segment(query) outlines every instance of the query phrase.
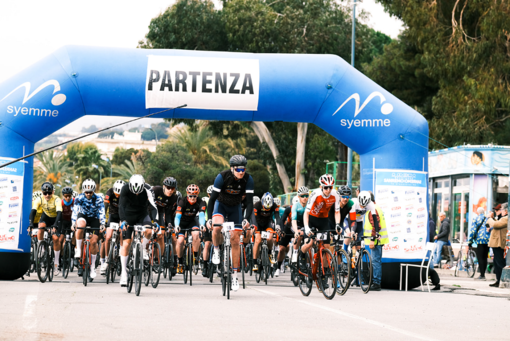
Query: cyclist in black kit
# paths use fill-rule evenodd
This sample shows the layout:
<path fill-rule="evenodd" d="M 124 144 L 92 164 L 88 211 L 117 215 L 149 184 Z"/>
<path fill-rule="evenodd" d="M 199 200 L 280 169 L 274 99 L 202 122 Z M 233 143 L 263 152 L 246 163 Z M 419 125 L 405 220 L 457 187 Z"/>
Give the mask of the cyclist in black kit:
<path fill-rule="evenodd" d="M 121 180 L 117 180 L 114 184 L 114 186 L 107 191 L 105 195 L 104 201 L 105 205 L 105 212 L 108 212 L 108 221 L 106 234 L 105 241 L 101 247 L 101 267 L 100 271 L 102 275 L 106 273 L 107 263 L 105 258 L 109 249 L 111 239 L 113 234 L 113 230 L 109 227 L 111 223 L 120 223 L 119 210 L 119 203 L 120 193 L 122 188 L 125 184 L 125 182 Z M 120 245 L 122 245 L 122 233 L 120 236 Z"/>

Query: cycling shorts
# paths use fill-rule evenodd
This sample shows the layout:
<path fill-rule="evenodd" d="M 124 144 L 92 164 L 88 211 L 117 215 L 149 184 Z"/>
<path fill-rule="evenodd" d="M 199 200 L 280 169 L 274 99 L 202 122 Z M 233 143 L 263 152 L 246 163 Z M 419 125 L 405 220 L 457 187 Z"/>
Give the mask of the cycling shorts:
<path fill-rule="evenodd" d="M 229 206 L 222 203 L 217 200 L 215 203 L 213 213 L 213 219 L 215 216 L 219 216 L 223 217 L 225 222 L 234 222 L 234 224 L 242 224 L 242 213 L 241 204 L 234 206 Z M 242 227 L 235 227 L 236 230 L 242 230 Z"/>
<path fill-rule="evenodd" d="M 127 221 L 128 227 L 123 229 L 122 236 L 124 240 L 128 240 L 132 238 L 132 235 L 134 230 L 134 226 L 137 225 L 149 226 L 153 223 L 152 222 L 149 216 L 150 215 L 141 215 L 142 216 L 140 216 L 136 218 L 129 217 L 131 218 Z"/>
<path fill-rule="evenodd" d="M 329 223 L 329 219 L 327 217 L 325 218 L 318 218 L 310 215 L 309 218 L 309 226 L 310 228 L 314 228 L 319 232 L 326 231 L 330 229 Z M 330 238 L 329 233 L 327 239 L 323 242 L 326 244 L 330 244 Z"/>
<path fill-rule="evenodd" d="M 206 229 L 202 234 L 203 238 L 203 241 L 206 242 L 212 242 L 212 235 L 211 231 L 208 230 L 210 229 Z"/>
<path fill-rule="evenodd" d="M 56 218 L 57 217 L 51 217 L 47 216 L 45 212 L 43 212 L 39 221 L 39 223 L 45 223 L 46 225 L 46 227 L 51 227 L 55 224 Z"/>
<path fill-rule="evenodd" d="M 285 236 L 279 240 L 278 245 L 280 245 L 286 247 L 290 244 L 291 241 L 294 236 L 294 234 L 291 229 L 291 224 L 286 224 L 283 229 Z"/>
<path fill-rule="evenodd" d="M 199 221 L 198 217 L 195 217 L 193 220 L 189 221 L 185 221 L 181 219 L 180 224 L 181 231 L 179 232 L 178 236 L 184 236 L 187 231 L 192 230 L 195 232 L 195 231 L 199 231 Z"/>
<path fill-rule="evenodd" d="M 120 215 L 115 213 L 110 213 L 112 214 L 109 214 L 108 223 L 108 227 L 110 224 L 111 223 L 120 223 Z"/>

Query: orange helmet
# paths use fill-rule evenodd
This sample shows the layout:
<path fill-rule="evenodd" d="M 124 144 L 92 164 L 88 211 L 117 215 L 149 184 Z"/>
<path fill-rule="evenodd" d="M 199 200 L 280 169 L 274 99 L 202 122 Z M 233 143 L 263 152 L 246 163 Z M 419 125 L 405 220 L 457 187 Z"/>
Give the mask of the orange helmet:
<path fill-rule="evenodd" d="M 193 196 L 198 196 L 198 195 L 200 192 L 200 190 L 198 186 L 194 184 L 192 184 L 187 187 L 186 192 L 188 196 L 192 195 Z"/>

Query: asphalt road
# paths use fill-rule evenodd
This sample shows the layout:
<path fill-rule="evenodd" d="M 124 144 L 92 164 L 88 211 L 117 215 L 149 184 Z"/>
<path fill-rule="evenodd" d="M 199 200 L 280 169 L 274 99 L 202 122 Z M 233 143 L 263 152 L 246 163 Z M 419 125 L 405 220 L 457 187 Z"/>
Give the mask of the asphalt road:
<path fill-rule="evenodd" d="M 291 283 L 288 272 L 277 278 L 270 279 L 267 285 L 255 283 L 254 277 L 249 277 L 246 289 L 233 293 L 229 301 L 222 295 L 218 278 L 212 285 L 200 277 L 194 277 L 193 286 L 183 284 L 182 276 L 178 275 L 171 281 L 162 278 L 157 289 L 143 286 L 139 298 L 133 292 L 129 294 L 117 283 L 107 285 L 100 275 L 85 288 L 74 270 L 66 280 L 57 276 L 53 282 L 39 283 L 36 276 L 10 282 L 0 282 L 0 340 L 145 340 L 149 337 L 163 340 L 179 338 L 190 340 L 294 340 L 340 339 L 407 340 L 510 340 L 510 335 L 506 328 L 510 311 L 509 298 L 456 294 L 447 291 L 428 293 L 417 290 L 404 292 L 386 290 L 364 294 L 357 288 L 352 288 L 343 296 L 337 296 L 331 301 L 326 300 L 314 287 L 310 296 L 305 298 Z"/>

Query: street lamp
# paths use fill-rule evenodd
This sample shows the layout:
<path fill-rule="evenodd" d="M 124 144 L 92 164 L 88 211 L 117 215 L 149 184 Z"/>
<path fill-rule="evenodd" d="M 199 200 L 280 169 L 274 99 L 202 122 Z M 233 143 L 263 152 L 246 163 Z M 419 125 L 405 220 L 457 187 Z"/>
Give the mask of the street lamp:
<path fill-rule="evenodd" d="M 100 192 L 101 182 L 101 176 L 102 178 L 101 174 L 102 176 L 101 170 L 100 170 L 98 165 L 93 164 L 92 167 L 96 168 L 97 169 L 98 169 L 100 175 L 99 182 L 99 190 Z"/>
<path fill-rule="evenodd" d="M 155 134 L 156 146 L 157 148 L 158 142 L 157 134 L 155 130 L 149 126 L 148 128 L 147 126 L 147 129 L 152 130 L 154 133 Z"/>
<path fill-rule="evenodd" d="M 352 67 L 355 67 L 355 28 L 356 20 L 355 16 L 356 4 L 356 0 L 354 0 L 352 4 L 353 5 L 352 18 L 352 36 L 351 57 L 351 63 Z M 348 154 L 347 158 L 348 163 L 347 172 L 347 186 L 352 187 L 352 149 L 348 147 Z"/>

